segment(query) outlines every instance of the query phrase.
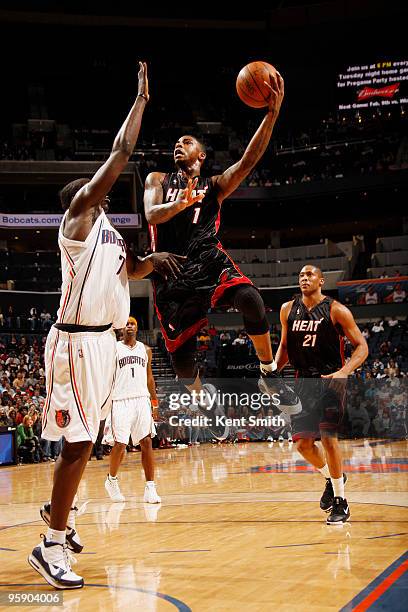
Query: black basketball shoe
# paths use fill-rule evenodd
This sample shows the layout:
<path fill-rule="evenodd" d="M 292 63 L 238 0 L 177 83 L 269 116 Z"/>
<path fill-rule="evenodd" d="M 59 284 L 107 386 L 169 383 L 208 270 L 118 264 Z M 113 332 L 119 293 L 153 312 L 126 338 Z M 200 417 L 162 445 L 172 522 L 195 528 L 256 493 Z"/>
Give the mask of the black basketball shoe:
<path fill-rule="evenodd" d="M 271 397 L 274 405 L 279 410 L 291 416 L 298 414 L 302 411 L 302 404 L 297 394 L 289 385 L 284 382 L 282 378 L 276 370 L 272 372 L 266 372 L 260 369 L 261 374 L 258 382 L 258 386 L 261 392 Z"/>
<path fill-rule="evenodd" d="M 327 525 L 336 525 L 344 523 L 348 520 L 350 516 L 350 512 L 347 500 L 344 498 L 339 497 L 335 497 L 333 501 L 333 506 L 330 514 L 327 519 Z"/>
<path fill-rule="evenodd" d="M 66 527 L 66 542 L 67 548 L 73 552 L 78 553 L 82 552 L 84 547 L 81 542 L 79 536 L 77 532 L 74 528 Z M 50 523 L 51 503 L 47 501 L 40 509 L 40 516 L 49 527 Z M 71 512 L 78 513 L 78 508 L 75 506 L 71 508 Z"/>
<path fill-rule="evenodd" d="M 320 500 L 320 507 L 323 511 L 328 512 L 332 509 L 334 497 L 334 493 L 332 483 L 330 478 L 326 478 L 326 485 L 323 493 Z M 343 479 L 344 485 L 347 481 L 347 475 L 343 472 Z"/>
<path fill-rule="evenodd" d="M 198 402 L 190 404 L 190 409 L 193 411 L 197 411 L 202 415 L 207 418 L 207 427 L 213 438 L 219 441 L 222 441 L 228 439 L 230 428 L 225 422 L 226 415 L 225 414 L 224 407 L 219 401 L 217 388 L 213 385 L 208 383 L 203 384 L 203 389 Z"/>

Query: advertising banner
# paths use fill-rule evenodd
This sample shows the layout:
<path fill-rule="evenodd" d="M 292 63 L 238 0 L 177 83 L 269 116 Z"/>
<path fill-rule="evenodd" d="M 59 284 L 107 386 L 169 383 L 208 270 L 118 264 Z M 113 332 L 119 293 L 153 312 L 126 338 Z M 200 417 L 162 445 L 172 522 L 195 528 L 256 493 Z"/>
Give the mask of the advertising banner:
<path fill-rule="evenodd" d="M 10 229 L 23 228 L 21 229 L 30 228 L 40 229 L 53 228 L 58 228 L 64 215 L 60 214 L 46 214 L 30 213 L 26 214 L 4 213 L 0 213 L 0 228 Z M 141 215 L 138 213 L 115 213 L 107 215 L 111 222 L 115 227 L 140 228 L 142 225 Z"/>

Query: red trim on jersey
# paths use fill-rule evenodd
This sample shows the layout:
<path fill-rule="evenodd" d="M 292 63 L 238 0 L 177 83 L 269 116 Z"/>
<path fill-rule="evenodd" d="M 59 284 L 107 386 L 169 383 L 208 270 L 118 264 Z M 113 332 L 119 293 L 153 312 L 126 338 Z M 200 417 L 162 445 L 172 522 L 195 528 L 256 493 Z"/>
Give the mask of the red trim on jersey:
<path fill-rule="evenodd" d="M 215 307 L 217 303 L 222 297 L 224 293 L 228 288 L 241 284 L 248 284 L 253 285 L 252 281 L 242 273 L 242 272 L 226 251 L 223 248 L 219 241 L 217 245 L 216 244 L 217 249 L 224 253 L 230 261 L 235 269 L 241 276 L 241 278 L 234 278 L 222 283 L 216 287 L 211 298 L 211 307 Z M 220 211 L 216 221 L 216 228 L 219 223 Z"/>
<path fill-rule="evenodd" d="M 344 336 L 341 335 L 338 330 L 336 326 L 336 323 L 333 322 L 331 314 L 332 308 L 332 306 L 335 300 L 330 301 L 330 307 L 329 312 L 330 320 L 335 329 L 338 334 L 339 340 L 339 346 L 340 356 L 342 364 L 342 368 L 345 364 L 345 362 L 344 351 L 345 347 Z M 343 329 L 343 333 L 344 335 L 344 331 Z"/>
<path fill-rule="evenodd" d="M 217 234 L 219 229 L 220 223 L 221 205 L 219 205 L 219 209 L 217 217 L 215 223 L 216 232 Z"/>
<path fill-rule="evenodd" d="M 167 350 L 171 353 L 175 351 L 190 338 L 196 334 L 204 327 L 208 324 L 208 318 L 203 318 L 198 321 L 188 328 L 181 333 L 177 338 L 173 339 L 168 338 L 163 326 L 161 326 L 164 337 Z"/>
<path fill-rule="evenodd" d="M 211 307 L 215 307 L 217 303 L 222 297 L 225 291 L 231 287 L 239 285 L 243 285 L 248 284 L 253 285 L 252 281 L 246 277 L 242 276 L 243 277 L 230 279 L 230 280 L 217 286 L 212 296 L 211 301 Z"/>
<path fill-rule="evenodd" d="M 303 431 L 305 432 L 300 432 L 293 434 L 292 438 L 294 442 L 300 439 L 309 438 L 314 438 L 312 439 L 320 438 L 320 434 L 314 431 Z"/>
<path fill-rule="evenodd" d="M 149 224 L 150 243 L 152 252 L 156 252 L 157 244 L 157 226 L 155 225 Z"/>
<path fill-rule="evenodd" d="M 79 410 L 83 418 L 81 419 L 87 431 L 88 434 L 92 440 L 92 438 L 85 414 L 80 397 L 77 386 L 74 367 L 74 363 L 72 351 L 72 342 L 70 338 L 68 338 L 69 353 L 71 366 L 71 385 L 76 403 Z"/>
<path fill-rule="evenodd" d="M 202 328 L 208 325 L 208 319 L 204 318 L 195 323 L 191 326 L 182 332 L 177 338 L 173 339 L 169 338 L 162 322 L 162 317 L 157 305 L 156 300 L 156 291 L 154 281 L 153 284 L 153 294 L 154 304 L 157 316 L 159 320 L 161 329 L 165 340 L 166 349 L 171 353 L 178 349 L 179 347 Z"/>
<path fill-rule="evenodd" d="M 42 421 L 42 428 L 44 429 L 46 425 L 47 421 L 48 414 L 50 406 L 52 391 L 53 391 L 54 373 L 54 361 L 56 349 L 58 343 L 59 337 L 59 331 L 57 331 L 56 337 L 54 343 L 51 361 L 50 372 L 49 378 L 50 378 L 49 386 L 45 403 L 44 405 Z"/>
<path fill-rule="evenodd" d="M 76 274 L 74 266 L 74 262 L 72 258 L 69 254 L 65 246 L 61 243 L 62 250 L 67 260 L 68 264 L 70 268 L 70 272 L 71 278 L 74 278 Z"/>
<path fill-rule="evenodd" d="M 71 294 L 72 286 L 72 282 L 71 282 L 68 287 L 65 296 L 63 306 L 61 311 L 60 320 L 59 322 L 63 323 L 63 321 L 66 311 L 69 301 Z"/>

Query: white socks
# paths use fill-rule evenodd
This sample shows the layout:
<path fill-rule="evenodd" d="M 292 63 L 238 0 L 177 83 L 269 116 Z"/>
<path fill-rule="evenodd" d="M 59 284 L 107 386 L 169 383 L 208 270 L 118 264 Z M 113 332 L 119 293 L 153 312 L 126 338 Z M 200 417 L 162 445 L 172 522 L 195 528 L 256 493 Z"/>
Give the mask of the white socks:
<path fill-rule="evenodd" d="M 335 497 L 340 497 L 344 499 L 345 495 L 343 474 L 340 478 L 335 479 L 331 477 L 327 463 L 322 468 L 318 468 L 318 470 L 326 479 L 330 478 L 332 484 Z"/>
<path fill-rule="evenodd" d="M 155 486 L 155 482 L 153 481 L 146 481 L 146 485 L 147 487 L 151 487 L 154 488 Z"/>
<path fill-rule="evenodd" d="M 322 468 L 318 468 L 318 470 L 323 476 L 323 477 L 327 479 L 330 478 L 330 474 L 329 469 L 327 464 L 325 464 Z"/>
<path fill-rule="evenodd" d="M 117 480 L 117 476 L 112 476 L 109 472 L 108 477 L 108 479 L 111 480 Z"/>
<path fill-rule="evenodd" d="M 273 359 L 271 362 L 267 363 L 260 362 L 260 368 L 263 373 L 273 372 L 277 369 L 277 365 L 275 361 Z"/>
<path fill-rule="evenodd" d="M 334 497 L 340 497 L 344 499 L 345 495 L 344 488 L 344 484 L 343 475 L 342 477 L 337 479 L 331 478 L 332 486 L 333 484 Z"/>
<path fill-rule="evenodd" d="M 74 509 L 78 500 L 78 497 L 76 493 L 75 495 L 72 504 L 72 506 L 67 519 L 67 528 L 74 529 L 75 529 L 75 524 L 76 512 Z"/>
<path fill-rule="evenodd" d="M 61 544 L 65 544 L 66 533 L 65 529 L 64 531 L 60 531 L 49 528 L 48 528 L 46 536 L 46 539 L 49 543 L 50 541 L 55 542 Z"/>

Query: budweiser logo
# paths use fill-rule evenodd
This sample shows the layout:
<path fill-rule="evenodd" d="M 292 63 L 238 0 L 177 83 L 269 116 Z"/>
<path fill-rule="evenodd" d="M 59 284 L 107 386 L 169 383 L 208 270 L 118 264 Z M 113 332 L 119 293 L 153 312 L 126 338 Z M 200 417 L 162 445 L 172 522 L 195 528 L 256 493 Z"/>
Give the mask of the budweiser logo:
<path fill-rule="evenodd" d="M 399 89 L 400 83 L 394 83 L 396 84 L 389 85 L 382 88 L 376 88 L 366 87 L 359 91 L 357 99 L 359 101 L 378 96 L 386 98 L 391 98 L 397 93 Z"/>

